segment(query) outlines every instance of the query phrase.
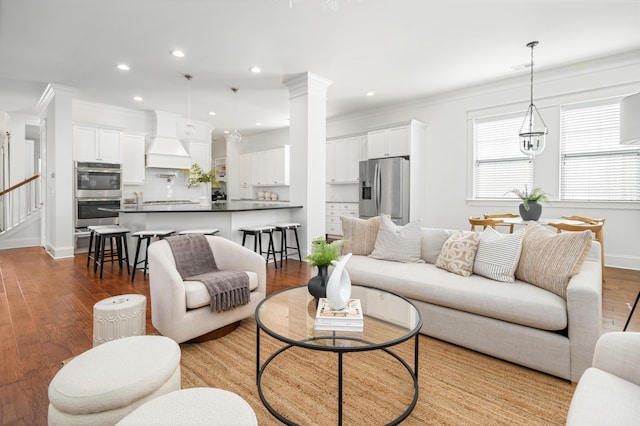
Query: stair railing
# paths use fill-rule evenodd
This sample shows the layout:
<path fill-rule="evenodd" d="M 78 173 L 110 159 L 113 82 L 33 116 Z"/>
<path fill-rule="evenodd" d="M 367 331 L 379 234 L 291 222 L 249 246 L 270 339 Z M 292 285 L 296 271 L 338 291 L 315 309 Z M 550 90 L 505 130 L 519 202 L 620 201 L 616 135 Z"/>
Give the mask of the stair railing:
<path fill-rule="evenodd" d="M 29 178 L 0 192 L 0 232 L 7 231 L 25 220 L 42 205 L 40 173 Z"/>

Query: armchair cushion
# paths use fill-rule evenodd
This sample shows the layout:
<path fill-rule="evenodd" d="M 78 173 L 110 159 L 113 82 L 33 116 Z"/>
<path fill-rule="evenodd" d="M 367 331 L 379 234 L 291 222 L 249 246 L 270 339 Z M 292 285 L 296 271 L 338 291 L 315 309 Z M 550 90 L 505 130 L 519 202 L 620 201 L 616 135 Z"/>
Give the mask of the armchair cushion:
<path fill-rule="evenodd" d="M 205 285 L 199 281 L 184 281 L 186 300 L 186 305 L 187 309 L 195 309 L 209 305 L 211 302 L 211 297 Z M 249 277 L 249 288 L 251 292 L 258 288 L 258 277 L 255 272 L 245 271 Z"/>

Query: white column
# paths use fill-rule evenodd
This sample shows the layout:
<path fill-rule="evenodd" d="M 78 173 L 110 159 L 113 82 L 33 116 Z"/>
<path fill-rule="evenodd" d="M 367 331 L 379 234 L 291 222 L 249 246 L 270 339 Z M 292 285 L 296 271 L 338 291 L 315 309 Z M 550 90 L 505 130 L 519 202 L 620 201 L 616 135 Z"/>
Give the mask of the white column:
<path fill-rule="evenodd" d="M 46 130 L 43 157 L 45 165 L 43 169 L 46 190 L 42 192 L 45 205 L 44 219 L 45 237 L 44 245 L 49 254 L 56 259 L 74 256 L 74 242 L 73 167 L 72 99 L 77 89 L 53 84 L 49 84 L 45 90 L 36 107 L 41 119 L 46 120 Z"/>
<path fill-rule="evenodd" d="M 284 83 L 290 92 L 290 131 L 289 135 L 291 166 L 290 173 L 290 198 L 291 204 L 304 205 L 303 209 L 294 211 L 293 218 L 303 226 L 299 233 L 301 249 L 308 251 L 314 238 L 325 236 L 326 168 L 326 93 L 331 82 L 317 75 L 308 72 L 286 79 Z"/>

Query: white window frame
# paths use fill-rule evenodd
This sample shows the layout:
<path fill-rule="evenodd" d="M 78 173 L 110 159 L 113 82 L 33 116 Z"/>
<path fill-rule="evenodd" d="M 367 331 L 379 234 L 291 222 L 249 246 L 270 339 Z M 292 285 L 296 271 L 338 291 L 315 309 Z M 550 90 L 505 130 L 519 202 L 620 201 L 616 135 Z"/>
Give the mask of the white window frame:
<path fill-rule="evenodd" d="M 524 189 L 525 185 L 530 189 L 534 186 L 534 171 L 533 162 L 519 150 L 519 143 L 518 132 L 524 115 L 518 112 L 503 114 L 487 117 L 476 118 L 471 120 L 472 155 L 472 200 L 517 199 L 515 195 L 507 193 L 514 188 Z M 478 129 L 484 124 L 496 123 L 496 127 L 490 130 L 494 136 L 489 135 L 482 141 L 478 141 Z M 491 172 L 489 169 L 484 173 L 478 169 L 483 165 L 494 167 L 495 176 L 491 176 Z M 479 143 L 493 143 L 494 147 L 488 146 L 485 151 L 479 150 Z M 517 175 L 509 174 L 508 170 L 514 167 L 519 170 Z M 496 149 L 500 144 L 504 144 L 504 148 Z M 478 178 L 483 178 L 486 182 L 479 182 Z M 503 122 L 509 122 L 505 127 Z"/>
<path fill-rule="evenodd" d="M 570 202 L 627 202 L 636 203 L 640 202 L 640 147 L 619 145 L 619 97 L 611 98 L 565 105 L 560 107 L 560 145 L 559 196 L 560 200 Z M 626 168 L 630 175 L 620 179 L 618 171 Z"/>

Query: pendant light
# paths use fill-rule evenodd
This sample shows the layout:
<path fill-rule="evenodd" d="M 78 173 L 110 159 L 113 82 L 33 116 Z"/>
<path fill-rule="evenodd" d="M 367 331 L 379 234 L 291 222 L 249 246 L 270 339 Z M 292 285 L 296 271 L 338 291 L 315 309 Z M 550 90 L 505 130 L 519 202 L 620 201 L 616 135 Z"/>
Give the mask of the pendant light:
<path fill-rule="evenodd" d="M 229 140 L 235 143 L 239 143 L 242 139 L 242 135 L 234 127 L 234 129 L 229 135 Z M 234 87 L 230 88 L 234 94 L 238 94 L 237 93 L 239 89 Z"/>
<path fill-rule="evenodd" d="M 195 126 L 191 123 L 190 114 L 190 108 L 191 110 L 190 101 L 190 87 L 192 76 L 188 74 L 184 76 L 187 80 L 187 91 L 188 115 L 187 122 L 184 126 L 184 131 L 185 135 L 190 136 L 191 136 L 195 134 Z"/>
<path fill-rule="evenodd" d="M 534 47 L 538 45 L 538 41 L 533 41 L 525 45 L 531 49 L 530 76 L 530 104 L 521 126 L 519 133 L 519 147 L 521 152 L 532 159 L 543 151 L 545 147 L 545 141 L 548 130 L 544 121 L 533 101 L 533 65 L 534 67 L 533 53 Z"/>

